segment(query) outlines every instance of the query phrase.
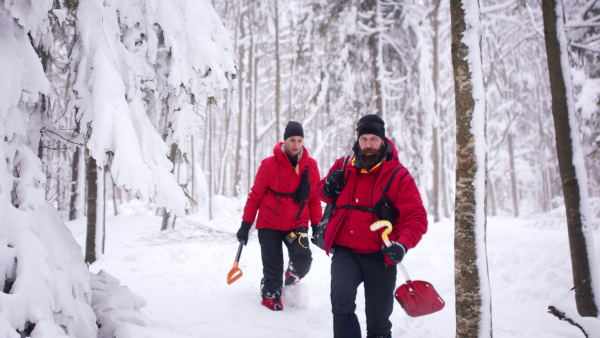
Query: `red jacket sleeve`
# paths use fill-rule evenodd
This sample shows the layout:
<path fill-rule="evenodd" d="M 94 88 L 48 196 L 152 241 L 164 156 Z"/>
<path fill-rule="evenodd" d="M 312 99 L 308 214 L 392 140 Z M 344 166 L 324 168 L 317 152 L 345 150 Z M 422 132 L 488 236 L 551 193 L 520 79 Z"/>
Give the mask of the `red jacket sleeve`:
<path fill-rule="evenodd" d="M 308 202 L 307 201 L 310 214 L 309 218 L 312 226 L 316 225 L 320 222 L 322 215 L 322 210 L 320 201 L 319 196 L 317 191 L 320 180 L 320 175 L 319 170 L 317 164 L 315 160 L 311 158 L 310 161 L 310 165 L 311 187 Z"/>
<path fill-rule="evenodd" d="M 419 242 L 424 234 L 426 233 L 428 224 L 426 211 L 423 204 L 420 194 L 415 183 L 414 178 L 405 170 L 399 172 L 395 181 L 398 180 L 398 184 L 395 184 L 390 187 L 390 191 L 396 191 L 395 206 L 400 214 L 396 221 L 392 232 L 389 236 L 390 240 L 400 242 L 408 249 L 414 248 Z"/>
<path fill-rule="evenodd" d="M 258 211 L 262 200 L 268 188 L 268 174 L 267 169 L 268 165 L 266 162 L 268 158 L 262 161 L 255 178 L 254 183 L 248 196 L 244 209 L 242 220 L 250 223 L 254 223 Z"/>

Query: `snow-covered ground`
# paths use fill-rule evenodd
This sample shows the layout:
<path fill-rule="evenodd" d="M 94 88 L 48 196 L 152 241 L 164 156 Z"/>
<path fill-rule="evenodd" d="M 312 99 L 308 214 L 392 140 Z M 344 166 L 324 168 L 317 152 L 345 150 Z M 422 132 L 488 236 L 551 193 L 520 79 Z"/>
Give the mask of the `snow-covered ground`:
<path fill-rule="evenodd" d="M 313 248 L 313 266 L 308 276 L 296 287 L 295 294 L 284 298 L 284 311 L 274 313 L 260 305 L 259 283 L 262 275 L 258 240 L 254 232 L 242 253 L 240 264 L 243 277 L 229 286 L 225 278 L 232 267 L 238 245 L 234 235 L 239 225 L 239 216 L 224 212 L 211 222 L 200 214 L 178 219 L 175 231 L 160 232 L 161 218 L 142 208 L 122 208 L 121 215 L 107 218 L 105 255 L 89 268 L 94 272 L 104 270 L 147 301 L 142 313 L 167 331 L 193 337 L 332 337 L 332 323 L 329 299 L 329 258 L 319 248 Z M 579 329 L 547 313 L 547 305 L 555 305 L 564 310 L 573 310 L 572 279 L 566 225 L 546 223 L 539 219 L 489 218 L 488 223 L 488 251 L 492 296 L 494 337 L 583 337 Z M 430 281 L 447 303 L 442 312 L 419 318 L 408 317 L 396 302 L 392 317 L 394 337 L 455 337 L 453 258 L 453 224 L 447 220 L 432 224 L 418 247 L 408 253 L 404 263 L 412 279 Z M 85 219 L 67 223 L 79 244 L 85 248 Z M 357 315 L 365 331 L 364 296 L 359 288 Z M 600 248 L 600 231 L 595 231 L 596 248 Z M 290 301 L 298 303 L 292 307 Z"/>

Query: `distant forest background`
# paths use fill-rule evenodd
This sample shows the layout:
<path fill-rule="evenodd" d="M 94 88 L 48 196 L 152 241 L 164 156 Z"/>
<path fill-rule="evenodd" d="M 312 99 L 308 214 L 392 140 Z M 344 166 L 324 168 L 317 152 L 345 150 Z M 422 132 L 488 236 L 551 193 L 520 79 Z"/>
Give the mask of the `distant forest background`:
<path fill-rule="evenodd" d="M 273 146 L 283 138 L 283 128 L 289 119 L 304 124 L 306 146 L 324 175 L 335 159 L 349 153 L 355 138 L 355 123 L 363 114 L 378 113 L 386 122 L 388 134 L 399 150 L 400 159 L 417 180 L 429 213 L 437 220 L 452 217 L 454 211 L 455 141 L 454 87 L 450 49 L 450 17 L 448 1 L 341 0 L 337 1 L 299 0 L 219 0 L 212 3 L 230 35 L 238 72 L 229 80 L 229 89 L 215 92 L 206 97 L 190 97 L 199 121 L 193 136 L 171 146 L 170 158 L 178 181 L 192 202 L 188 211 L 193 212 L 217 195 L 245 199 L 261 160 L 271 154 Z M 562 204 L 562 191 L 556 155 L 546 54 L 540 1 L 484 0 L 481 4 L 482 52 L 487 100 L 488 182 L 488 215 L 523 215 L 549 212 Z M 592 210 L 600 211 L 600 62 L 600 26 L 596 1 L 565 0 L 566 25 L 577 115 L 588 175 Z M 86 211 L 83 199 L 86 184 L 85 168 L 86 152 L 80 145 L 52 135 L 47 131 L 41 138 L 39 151 L 47 178 L 45 195 L 67 219 Z M 71 132 L 78 128 L 74 114 L 67 105 L 66 81 L 70 64 L 64 52 L 44 60 L 45 72 L 53 84 L 52 105 L 47 110 L 47 118 L 58 130 Z M 168 99 L 153 103 L 158 111 L 151 116 L 154 126 L 168 143 L 170 116 L 178 110 Z M 108 168 L 99 168 L 104 174 L 106 207 L 118 212 L 119 204 L 137 197 L 112 185 Z M 64 27 L 56 44 L 58 50 L 71 48 L 73 30 Z"/>

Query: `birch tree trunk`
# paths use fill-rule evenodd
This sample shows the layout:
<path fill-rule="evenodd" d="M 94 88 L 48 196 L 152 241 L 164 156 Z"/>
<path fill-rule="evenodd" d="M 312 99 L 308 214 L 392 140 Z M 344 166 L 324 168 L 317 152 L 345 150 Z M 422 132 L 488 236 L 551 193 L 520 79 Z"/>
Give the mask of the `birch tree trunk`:
<path fill-rule="evenodd" d="M 511 187 L 511 191 L 513 210 L 513 217 L 519 217 L 518 197 L 517 182 L 516 173 L 515 160 L 513 140 L 513 136 L 511 132 L 508 132 L 507 138 L 508 142 L 509 154 L 510 169 Z"/>
<path fill-rule="evenodd" d="M 480 48 L 481 34 L 479 30 L 479 8 L 477 0 L 450 0 L 452 39 L 452 57 L 454 76 L 456 115 L 456 187 L 454 247 L 455 261 L 456 319 L 456 337 L 492 337 L 491 301 L 485 244 L 486 218 L 485 212 L 486 160 L 485 139 L 485 93 L 483 93 L 483 79 Z"/>
<path fill-rule="evenodd" d="M 242 176 L 241 172 L 242 168 L 242 137 L 244 136 L 243 129 L 243 123 L 245 96 L 245 82 L 244 68 L 245 56 L 245 38 L 246 36 L 244 24 L 244 20 L 246 17 L 245 13 L 239 14 L 238 24 L 240 35 L 240 39 L 242 42 L 237 45 L 239 52 L 239 56 L 237 65 L 238 73 L 237 71 L 238 89 L 238 110 L 236 150 L 234 173 L 234 190 L 233 192 L 235 197 L 240 197 L 242 181 Z M 244 2 L 244 7 L 246 7 L 248 3 Z M 237 36 L 237 30 L 236 32 L 236 38 Z"/>
<path fill-rule="evenodd" d="M 368 41 L 372 59 L 373 74 L 375 95 L 375 104 L 376 110 L 375 114 L 385 119 L 383 108 L 383 104 L 381 76 L 382 71 L 380 68 L 382 64 L 380 33 L 379 31 L 370 35 L 370 36 Z M 380 13 L 379 0 L 368 0 L 368 9 L 373 12 L 372 22 L 374 28 L 379 29 L 380 21 L 379 23 Z"/>
<path fill-rule="evenodd" d="M 274 11 L 275 35 L 275 65 L 276 69 L 275 90 L 275 114 L 276 124 L 275 122 L 276 139 L 278 140 L 282 135 L 280 132 L 281 96 L 281 64 L 280 53 L 279 28 L 278 5 L 278 0 L 275 0 Z"/>
<path fill-rule="evenodd" d="M 542 6 L 546 47 L 552 98 L 552 111 L 554 120 L 556 144 L 562 186 L 565 203 L 576 303 L 578 312 L 581 316 L 592 317 L 598 317 L 598 299 L 600 290 L 593 290 L 598 282 L 592 272 L 596 263 L 593 248 L 593 240 L 589 222 L 589 216 L 582 212 L 582 208 L 588 208 L 585 204 L 587 197 L 587 178 L 585 168 L 577 168 L 576 165 L 583 166 L 583 158 L 579 144 L 578 132 L 573 114 L 573 101 L 565 33 L 564 28 L 562 0 L 542 0 Z"/>
<path fill-rule="evenodd" d="M 433 148 L 432 152 L 433 172 L 433 187 L 432 191 L 433 199 L 432 203 L 434 222 L 439 222 L 441 219 L 441 196 L 443 188 L 441 184 L 442 167 L 442 156 L 439 132 L 441 110 L 440 107 L 440 95 L 439 78 L 440 74 L 439 53 L 439 35 L 440 25 L 438 17 L 439 7 L 441 0 L 435 1 L 435 6 L 431 16 L 431 25 L 433 30 L 432 45 L 433 62 L 432 79 L 435 98 L 434 109 L 434 119 L 432 129 L 432 144 Z"/>

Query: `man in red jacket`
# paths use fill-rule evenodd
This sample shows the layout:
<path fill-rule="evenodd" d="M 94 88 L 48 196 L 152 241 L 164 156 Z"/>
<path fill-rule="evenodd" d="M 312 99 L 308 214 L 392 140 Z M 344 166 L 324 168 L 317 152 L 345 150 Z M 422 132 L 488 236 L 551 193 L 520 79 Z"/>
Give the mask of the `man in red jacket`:
<path fill-rule="evenodd" d="M 333 254 L 331 266 L 331 300 L 334 319 L 334 337 L 350 338 L 361 337 L 361 329 L 355 313 L 357 288 L 364 282 L 367 326 L 367 338 L 391 337 L 391 323 L 389 319 L 392 312 L 397 269 L 396 264 L 400 262 L 408 250 L 416 246 L 427 229 L 427 214 L 413 178 L 399 161 L 397 151 L 391 141 L 385 137 L 385 122 L 378 115 L 365 115 L 357 122 L 358 139 L 353 147 L 354 154 L 345 166 L 345 156 L 337 160 L 330 169 L 328 175 L 319 182 L 318 189 L 321 200 L 330 204 L 337 195 L 336 207 L 325 231 L 325 252 Z M 386 247 L 383 243 L 380 231 L 371 231 L 370 224 L 385 218 L 393 224 L 393 230 L 388 236 L 393 245 Z"/>
<path fill-rule="evenodd" d="M 312 260 L 307 233 L 309 220 L 313 226 L 318 224 L 322 215 L 322 211 L 316 188 L 321 177 L 315 160 L 309 156 L 307 149 L 303 145 L 303 129 L 301 124 L 291 120 L 287 125 L 284 134 L 284 142 L 279 142 L 273 149 L 273 155 L 263 160 L 259 168 L 245 206 L 240 229 L 237 233 L 238 240 L 247 243 L 249 231 L 257 216 L 256 227 L 260 244 L 263 268 L 263 277 L 261 283 L 262 304 L 271 310 L 278 311 L 283 309 L 281 297 L 282 285 L 291 286 L 297 283 L 309 272 Z M 289 258 L 289 263 L 284 280 L 282 243 L 287 246 Z"/>

